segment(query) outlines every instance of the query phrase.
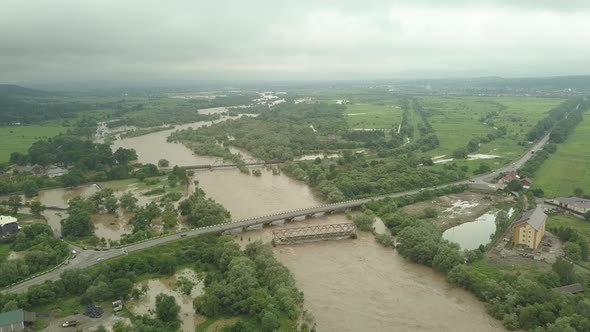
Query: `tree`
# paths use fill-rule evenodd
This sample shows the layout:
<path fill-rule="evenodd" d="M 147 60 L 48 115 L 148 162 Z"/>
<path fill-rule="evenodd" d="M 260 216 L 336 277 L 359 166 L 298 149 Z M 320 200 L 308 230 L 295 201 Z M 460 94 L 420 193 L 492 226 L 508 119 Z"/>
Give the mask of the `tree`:
<path fill-rule="evenodd" d="M 562 258 L 557 258 L 556 262 L 552 266 L 552 270 L 558 274 L 562 285 L 567 285 L 575 282 L 576 278 L 575 277 L 574 267 L 573 264 Z"/>
<path fill-rule="evenodd" d="M 578 197 L 582 197 L 584 193 L 584 190 L 582 188 L 578 187 L 576 187 L 573 192 L 574 194 L 574 196 Z"/>
<path fill-rule="evenodd" d="M 569 241 L 564 243 L 563 248 L 566 257 L 567 257 L 575 261 L 581 260 L 582 258 L 582 250 L 579 244 L 575 242 L 569 242 Z"/>
<path fill-rule="evenodd" d="M 480 163 L 479 168 L 474 171 L 474 174 L 483 174 L 487 173 L 491 171 L 491 167 L 488 164 L 484 163 Z"/>
<path fill-rule="evenodd" d="M 113 155 L 118 164 L 122 165 L 126 165 L 127 164 L 131 161 L 137 160 L 138 157 L 136 151 L 133 149 L 118 148 Z"/>
<path fill-rule="evenodd" d="M 279 328 L 280 324 L 278 318 L 273 312 L 266 310 L 262 313 L 261 326 L 262 331 L 269 332 L 275 331 Z"/>
<path fill-rule="evenodd" d="M 65 237 L 82 237 L 92 235 L 94 232 L 94 226 L 91 221 L 91 215 L 94 211 L 95 205 L 90 201 L 77 197 L 69 201 L 68 212 L 69 216 L 62 225 L 62 232 Z"/>
<path fill-rule="evenodd" d="M 122 298 L 127 299 L 133 287 L 133 284 L 130 280 L 126 278 L 118 278 L 120 279 L 115 279 L 112 283 L 112 290 L 115 295 L 116 296 Z"/>
<path fill-rule="evenodd" d="M 106 198 L 104 202 L 104 206 L 107 211 L 107 212 L 112 214 L 115 213 L 118 207 L 118 204 L 117 199 L 114 195 Z"/>
<path fill-rule="evenodd" d="M 585 220 L 590 221 L 590 211 L 587 211 L 584 215 Z"/>
<path fill-rule="evenodd" d="M 160 159 L 158 162 L 158 166 L 161 167 L 169 167 L 169 161 L 166 159 Z"/>
<path fill-rule="evenodd" d="M 428 219 L 429 218 L 436 218 L 438 215 L 438 211 L 433 207 L 428 207 L 424 209 L 423 214 L 424 218 Z"/>
<path fill-rule="evenodd" d="M 130 192 L 126 192 L 121 196 L 119 200 L 120 202 L 120 206 L 125 210 L 129 212 L 134 211 L 136 210 L 137 206 L 138 199 Z"/>
<path fill-rule="evenodd" d="M 373 223 L 375 219 L 375 217 L 372 213 L 368 213 L 364 212 L 363 213 L 356 215 L 351 219 L 354 223 L 360 230 L 365 231 L 372 231 L 373 229 Z"/>
<path fill-rule="evenodd" d="M 22 204 L 22 200 L 21 196 L 15 195 L 11 196 L 10 196 L 7 201 L 7 205 L 9 206 L 9 213 L 13 215 L 15 215 L 18 213 L 18 209 Z"/>
<path fill-rule="evenodd" d="M 166 322 L 170 322 L 178 320 L 178 315 L 180 311 L 180 306 L 176 302 L 175 297 L 161 293 L 156 296 L 156 314 L 158 318 L 162 321 Z"/>
<path fill-rule="evenodd" d="M 446 273 L 459 264 L 463 263 L 463 258 L 459 251 L 460 249 L 459 245 L 446 241 L 441 241 L 436 254 L 433 259 L 432 267 L 435 269 Z"/>
<path fill-rule="evenodd" d="M 37 217 L 39 217 L 44 209 L 45 209 L 45 206 L 43 205 L 38 201 L 33 201 L 30 205 L 30 209 L 32 214 Z"/>
<path fill-rule="evenodd" d="M 35 181 L 31 180 L 26 180 L 23 184 L 23 190 L 26 197 L 32 197 L 37 196 L 39 191 L 39 187 L 37 183 Z"/>

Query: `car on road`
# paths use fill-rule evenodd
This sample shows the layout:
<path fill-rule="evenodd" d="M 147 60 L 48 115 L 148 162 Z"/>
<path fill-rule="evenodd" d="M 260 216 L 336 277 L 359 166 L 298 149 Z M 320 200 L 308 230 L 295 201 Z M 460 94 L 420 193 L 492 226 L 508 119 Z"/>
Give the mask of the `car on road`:
<path fill-rule="evenodd" d="M 67 321 L 62 324 L 62 327 L 70 327 L 75 326 L 77 325 L 77 321 L 73 320 L 71 321 Z"/>
<path fill-rule="evenodd" d="M 100 257 L 96 259 L 98 260 L 96 261 L 101 261 L 105 258 L 102 257 Z"/>
<path fill-rule="evenodd" d="M 188 235 L 186 234 L 181 234 L 180 237 L 185 237 Z"/>

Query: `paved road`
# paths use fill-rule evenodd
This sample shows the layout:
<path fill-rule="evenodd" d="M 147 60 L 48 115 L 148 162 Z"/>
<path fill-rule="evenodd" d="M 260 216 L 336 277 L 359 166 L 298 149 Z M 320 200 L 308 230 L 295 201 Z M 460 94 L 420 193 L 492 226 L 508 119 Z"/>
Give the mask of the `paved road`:
<path fill-rule="evenodd" d="M 64 265 L 52 271 L 9 288 L 3 291 L 7 293 L 21 293 L 33 285 L 37 285 L 49 280 L 57 280 L 65 270 L 73 268 L 85 268 L 109 259 L 124 255 L 131 252 L 145 249 L 179 239 L 185 236 L 194 236 L 209 233 L 217 233 L 239 228 L 244 229 L 256 225 L 267 224 L 273 221 L 289 219 L 297 217 L 341 210 L 358 207 L 372 200 L 377 200 L 389 197 L 393 198 L 416 194 L 425 189 L 438 189 L 461 184 L 466 184 L 480 186 L 491 186 L 486 181 L 508 171 L 518 169 L 534 155 L 533 151 L 539 150 L 547 143 L 549 136 L 548 134 L 519 159 L 512 164 L 493 171 L 493 172 L 457 182 L 417 190 L 413 190 L 387 195 L 332 204 L 328 204 L 315 207 L 278 213 L 201 228 L 151 239 L 119 249 L 112 249 L 103 251 L 85 250 L 75 247 L 70 248 L 78 252 L 77 256 L 70 261 L 68 265 Z"/>

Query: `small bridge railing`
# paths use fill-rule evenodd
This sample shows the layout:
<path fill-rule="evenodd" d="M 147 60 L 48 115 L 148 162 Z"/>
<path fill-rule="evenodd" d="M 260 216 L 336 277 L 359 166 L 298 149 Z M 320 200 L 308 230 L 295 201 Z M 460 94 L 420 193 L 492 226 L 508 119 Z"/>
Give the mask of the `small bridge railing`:
<path fill-rule="evenodd" d="M 273 231 L 273 237 L 272 241 L 273 245 L 284 244 L 289 244 L 301 242 L 324 240 L 342 238 L 356 238 L 356 225 L 352 223 L 343 223 L 339 224 L 331 224 L 294 228 L 287 228 Z"/>

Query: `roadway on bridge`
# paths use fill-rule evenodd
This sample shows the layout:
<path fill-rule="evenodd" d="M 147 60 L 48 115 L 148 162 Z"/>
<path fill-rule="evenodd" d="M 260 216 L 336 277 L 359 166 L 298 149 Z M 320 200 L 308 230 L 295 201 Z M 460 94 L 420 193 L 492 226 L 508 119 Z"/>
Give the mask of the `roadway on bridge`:
<path fill-rule="evenodd" d="M 103 261 L 173 241 L 185 236 L 194 236 L 209 233 L 217 233 L 234 229 L 269 223 L 280 220 L 290 219 L 298 217 L 342 210 L 358 207 L 372 200 L 378 200 L 390 197 L 394 198 L 417 194 L 423 190 L 444 188 L 450 186 L 464 184 L 484 186 L 488 186 L 487 180 L 492 179 L 503 173 L 521 168 L 534 154 L 534 152 L 540 149 L 548 142 L 549 134 L 538 142 L 519 159 L 511 164 L 484 175 L 477 176 L 469 179 L 447 184 L 375 197 L 325 205 L 297 210 L 289 211 L 210 226 L 150 239 L 146 241 L 134 244 L 118 249 L 113 249 L 102 251 L 86 250 L 76 247 L 70 247 L 78 252 L 77 256 L 72 259 L 68 265 L 63 265 L 52 271 L 5 289 L 3 292 L 10 293 L 20 293 L 32 286 L 37 285 L 49 280 L 57 280 L 64 271 L 68 269 L 89 267 Z"/>

